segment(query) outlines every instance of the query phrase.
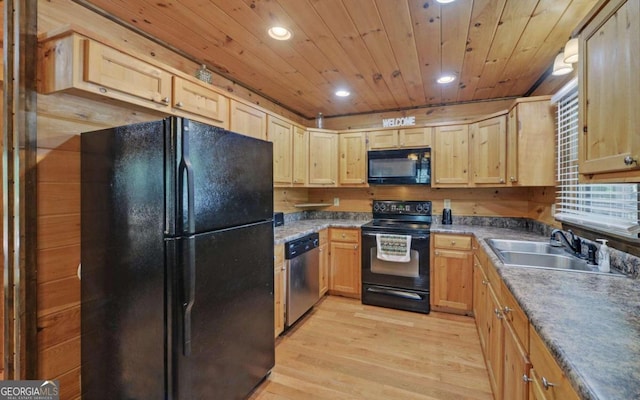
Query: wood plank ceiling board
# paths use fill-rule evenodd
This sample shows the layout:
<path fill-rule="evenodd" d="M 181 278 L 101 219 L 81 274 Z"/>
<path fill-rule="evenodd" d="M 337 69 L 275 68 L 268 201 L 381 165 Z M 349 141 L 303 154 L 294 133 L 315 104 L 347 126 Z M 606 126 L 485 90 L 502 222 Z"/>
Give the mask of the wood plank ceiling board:
<path fill-rule="evenodd" d="M 598 0 L 460 0 L 442 5 L 433 0 L 140 0 L 66 0 L 91 5 L 103 10 L 114 20 L 118 19 L 162 43 L 179 50 L 198 63 L 204 62 L 209 68 L 303 117 L 312 118 L 322 111 L 327 117 L 363 113 L 380 113 L 433 105 L 522 96 L 529 91 L 547 71 L 573 31 Z M 293 39 L 288 42 L 279 42 L 267 37 L 266 30 L 276 22 L 293 29 Z M 444 72 L 454 72 L 459 80 L 445 87 L 436 84 L 436 79 Z M 341 100 L 334 95 L 335 90 L 344 87 L 351 91 L 351 97 Z"/>
<path fill-rule="evenodd" d="M 506 2 L 506 0 L 474 0 L 474 4 L 471 17 L 466 45 L 465 54 L 462 71 L 459 79 L 460 81 L 457 100 L 459 102 L 467 102 L 475 99 L 475 93 L 486 60 L 491 46 L 491 41 L 495 34 Z"/>
<path fill-rule="evenodd" d="M 529 75 L 529 69 L 533 67 L 539 72 L 540 66 L 535 66 L 535 58 L 530 54 L 535 54 L 544 44 L 556 25 L 558 21 L 572 1 L 570 0 L 540 0 L 535 9 L 512 55 L 508 61 L 503 73 L 506 76 L 510 77 L 508 81 L 500 85 L 495 92 L 496 96 L 504 97 L 520 79 L 526 79 Z M 535 81 L 531 82 L 529 77 L 527 84 L 529 88 Z"/>
<path fill-rule="evenodd" d="M 456 76 L 456 80 L 448 84 L 443 84 L 442 89 L 442 101 L 445 103 L 452 103 L 456 101 L 458 89 L 460 85 L 460 75 L 463 68 L 463 64 L 469 30 L 469 26 L 473 2 L 461 1 L 443 5 L 441 11 L 441 20 L 442 68 L 442 74 L 448 74 L 450 73 Z"/>
<path fill-rule="evenodd" d="M 509 81 L 509 77 L 503 75 L 503 71 L 517 44 L 538 1 L 536 0 L 510 0 L 506 4 L 493 40 L 489 54 L 484 66 L 480 80 L 476 92 L 475 99 L 485 99 L 492 98 L 499 84 Z"/>
<path fill-rule="evenodd" d="M 382 19 L 385 31 L 396 59 L 399 69 L 386 79 L 394 79 L 399 76 L 404 81 L 409 97 L 401 103 L 401 107 L 418 106 L 425 104 L 425 94 L 422 88 L 422 78 L 418 58 L 417 49 L 411 22 L 411 17 L 409 8 L 407 2 L 396 2 L 384 0 L 376 0 L 375 4 Z M 347 3 L 352 0 L 346 0 Z"/>
<path fill-rule="evenodd" d="M 441 46 L 440 42 L 441 28 L 441 24 L 440 7 L 438 3 L 420 0 L 410 0 L 409 3 L 415 40 L 418 51 L 419 66 L 423 77 L 423 89 L 425 93 L 426 104 L 435 104 L 442 103 L 442 88 L 436 81 L 437 77 L 441 74 Z"/>
<path fill-rule="evenodd" d="M 392 46 L 377 7 L 372 0 L 348 0 L 343 2 L 360 36 L 366 45 L 369 52 L 381 76 L 385 79 L 393 97 L 399 108 L 401 108 L 404 100 L 408 98 L 409 94 L 403 78 L 399 64 L 396 59 Z"/>

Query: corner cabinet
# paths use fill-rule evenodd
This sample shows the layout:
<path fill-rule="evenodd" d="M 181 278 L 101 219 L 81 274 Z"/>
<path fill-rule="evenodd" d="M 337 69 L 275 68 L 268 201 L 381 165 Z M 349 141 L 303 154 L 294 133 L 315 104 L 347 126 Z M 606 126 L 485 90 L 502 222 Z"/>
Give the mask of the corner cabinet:
<path fill-rule="evenodd" d="M 309 129 L 309 186 L 336 186 L 338 181 L 337 177 L 338 173 L 338 133 L 331 131 Z"/>
<path fill-rule="evenodd" d="M 610 0 L 588 24 L 580 34 L 580 55 L 579 66 L 580 70 L 579 99 L 580 104 L 579 125 L 579 172 L 594 180 L 623 181 L 640 182 L 640 73 L 640 3 L 636 0 Z"/>
<path fill-rule="evenodd" d="M 347 133 L 339 134 L 339 182 L 340 186 L 367 186 L 367 178 L 366 174 L 367 168 L 366 139 L 366 134 L 363 132 L 355 132 L 353 133 Z"/>
<path fill-rule="evenodd" d="M 430 284 L 431 288 L 432 308 L 437 311 L 445 311 L 469 315 L 472 313 L 473 299 L 473 273 L 471 245 L 471 236 L 440 234 L 433 234 L 432 239 L 432 256 Z"/>
<path fill-rule="evenodd" d="M 461 125 L 440 126 L 435 128 L 433 136 L 432 159 L 432 187 L 466 187 L 469 183 L 469 128 L 467 124 L 459 124 Z"/>
<path fill-rule="evenodd" d="M 329 232 L 330 238 L 330 263 L 329 286 L 329 293 L 347 297 L 360 298 L 361 292 L 361 262 L 360 229 L 336 228 L 331 228 Z"/>

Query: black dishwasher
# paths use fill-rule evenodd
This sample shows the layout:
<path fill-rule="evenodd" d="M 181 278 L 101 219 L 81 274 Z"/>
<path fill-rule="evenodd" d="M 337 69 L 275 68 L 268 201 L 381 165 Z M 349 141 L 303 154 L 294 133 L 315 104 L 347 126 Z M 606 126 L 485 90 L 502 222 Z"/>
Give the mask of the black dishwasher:
<path fill-rule="evenodd" d="M 318 233 L 312 233 L 301 238 L 285 243 L 285 258 L 287 261 L 287 282 L 286 313 L 285 324 L 287 328 L 293 324 L 319 300 L 319 237 Z"/>

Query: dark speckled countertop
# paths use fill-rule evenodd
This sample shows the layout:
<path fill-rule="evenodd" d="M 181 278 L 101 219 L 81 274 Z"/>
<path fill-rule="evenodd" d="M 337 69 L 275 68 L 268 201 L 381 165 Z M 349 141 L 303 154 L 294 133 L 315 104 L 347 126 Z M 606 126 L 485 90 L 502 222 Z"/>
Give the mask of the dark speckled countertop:
<path fill-rule="evenodd" d="M 497 238 L 522 240 L 547 241 L 548 237 L 520 230 L 470 225 L 446 225 L 432 224 L 431 233 L 474 234 L 518 302 L 580 396 L 586 400 L 623 400 L 640 399 L 640 280 L 625 277 L 542 269 L 504 266 L 484 239 Z M 368 221 L 338 220 L 301 220 L 275 229 L 275 243 L 282 243 L 321 229 L 332 227 L 359 227 Z"/>

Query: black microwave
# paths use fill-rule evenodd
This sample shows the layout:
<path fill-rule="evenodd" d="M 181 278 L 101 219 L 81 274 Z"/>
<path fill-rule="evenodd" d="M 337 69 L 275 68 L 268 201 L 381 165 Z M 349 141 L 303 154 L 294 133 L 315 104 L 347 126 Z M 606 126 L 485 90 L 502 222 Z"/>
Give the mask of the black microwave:
<path fill-rule="evenodd" d="M 418 149 L 405 149 L 374 151 L 368 151 L 368 183 L 372 185 L 379 185 L 383 184 L 396 185 L 414 184 L 429 185 L 431 180 L 430 148 L 420 148 Z"/>

